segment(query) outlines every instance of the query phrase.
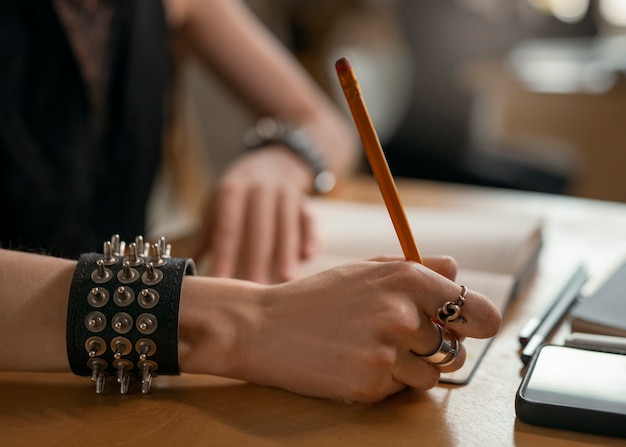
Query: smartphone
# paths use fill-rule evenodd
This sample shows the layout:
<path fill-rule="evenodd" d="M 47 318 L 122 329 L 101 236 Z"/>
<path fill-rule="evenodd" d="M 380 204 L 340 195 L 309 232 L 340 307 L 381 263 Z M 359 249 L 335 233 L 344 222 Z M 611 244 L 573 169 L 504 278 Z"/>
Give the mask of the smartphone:
<path fill-rule="evenodd" d="M 533 357 L 516 395 L 515 406 L 517 417 L 524 422 L 536 425 L 621 437 L 626 437 L 626 355 L 548 344 L 541 347 Z"/>

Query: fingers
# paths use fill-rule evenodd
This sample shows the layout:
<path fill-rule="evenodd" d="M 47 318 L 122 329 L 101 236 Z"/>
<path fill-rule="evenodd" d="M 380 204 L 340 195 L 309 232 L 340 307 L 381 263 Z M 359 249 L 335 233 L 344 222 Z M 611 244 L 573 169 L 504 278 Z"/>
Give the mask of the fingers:
<path fill-rule="evenodd" d="M 299 205 L 300 198 L 296 191 L 283 191 L 280 195 L 277 208 L 277 225 L 276 248 L 276 273 L 279 283 L 293 279 L 296 275 L 300 256 L 302 235 L 301 234 L 302 229 Z M 272 246 L 268 248 L 272 251 Z"/>
<path fill-rule="evenodd" d="M 443 276 L 452 281 L 456 280 L 456 276 L 458 271 L 458 266 L 455 259 L 449 256 L 440 256 L 436 257 L 427 257 L 423 259 L 424 265 Z"/>
<path fill-rule="evenodd" d="M 465 356 L 465 349 L 460 339 L 455 334 L 438 324 L 429 323 L 436 331 L 436 342 L 431 349 L 425 352 L 420 350 L 411 349 L 411 352 L 424 361 L 434 365 L 442 371 L 453 371 L 460 368 L 464 364 Z M 421 337 L 425 340 L 432 340 L 431 336 Z"/>
<path fill-rule="evenodd" d="M 438 321 L 438 310 L 447 303 L 458 303 L 462 290 L 461 286 L 453 282 L 457 272 L 457 265 L 455 260 L 448 256 L 424 257 L 424 266 L 416 263 L 407 263 L 412 271 L 407 274 L 412 278 L 405 283 L 410 285 L 406 292 L 414 298 L 420 310 L 434 321 Z M 464 322 L 452 322 L 448 324 L 449 328 L 462 338 L 466 336 L 478 338 L 487 338 L 493 336 L 499 328 L 501 317 L 498 311 L 490 300 L 484 295 L 468 288 L 463 304 L 459 310 Z M 390 262 L 402 260 L 399 256 L 381 256 L 373 260 L 380 262 Z"/>
<path fill-rule="evenodd" d="M 463 305 L 460 308 L 460 315 L 462 319 L 458 321 L 452 321 L 446 324 L 449 329 L 462 336 L 477 338 L 487 338 L 495 335 L 500 326 L 501 320 L 501 316 L 499 312 L 492 302 L 484 295 L 476 291 L 468 289 Z M 456 303 L 460 303 L 459 286 L 453 288 L 450 292 L 450 301 Z M 449 301 L 445 301 L 437 309 L 433 309 L 427 314 L 436 319 L 438 316 L 437 312 Z"/>
<path fill-rule="evenodd" d="M 493 336 L 499 328 L 501 320 L 500 313 L 491 301 L 484 294 L 468 288 L 465 298 L 461 301 L 462 286 L 449 280 L 445 280 L 435 272 L 413 263 L 413 268 L 419 270 L 421 274 L 416 275 L 417 283 L 412 286 L 422 291 L 416 299 L 416 303 L 421 312 L 434 321 L 439 321 L 438 312 L 448 303 L 458 306 L 456 310 L 462 318 L 454 322 L 449 322 L 445 326 L 461 337 L 486 338 Z"/>
<path fill-rule="evenodd" d="M 301 206 L 300 210 L 301 242 L 301 258 L 306 259 L 310 258 L 318 251 L 319 247 L 318 230 L 316 225 L 316 221 L 307 200 Z"/>
<path fill-rule="evenodd" d="M 209 239 L 212 250 L 212 264 L 210 268 L 210 276 L 223 277 L 233 277 L 236 272 L 238 258 L 241 245 L 241 236 L 244 227 L 246 195 L 244 191 L 238 188 L 234 188 L 224 184 L 215 195 L 213 206 L 210 207 L 210 216 L 206 216 L 206 221 L 211 223 L 206 228 L 204 237 Z"/>
<path fill-rule="evenodd" d="M 393 378 L 411 387 L 419 389 L 428 389 L 435 385 L 439 379 L 441 373 L 456 371 L 463 366 L 467 354 L 463 342 L 465 337 L 485 338 L 495 335 L 499 327 L 501 318 L 499 312 L 488 298 L 479 292 L 468 289 L 461 300 L 464 288 L 450 280 L 456 275 L 456 263 L 450 258 L 441 257 L 437 258 L 425 258 L 425 266 L 414 263 L 390 262 L 390 264 L 409 266 L 413 271 L 408 273 L 407 277 L 400 279 L 393 277 L 395 282 L 405 284 L 405 291 L 415 305 L 417 319 L 414 327 L 404 325 L 410 330 L 397 331 L 398 356 L 392 371 Z M 440 325 L 435 324 L 439 311 L 447 302 L 459 306 L 455 310 L 465 323 L 453 322 Z M 392 261 L 398 258 L 378 258 L 379 261 Z M 403 268 L 399 268 L 402 274 L 407 273 Z M 441 325 L 447 328 L 440 330 Z"/>
<path fill-rule="evenodd" d="M 296 189 L 273 186 L 237 187 L 228 183 L 222 185 L 216 193 L 207 221 L 203 229 L 203 237 L 197 251 L 210 244 L 212 251 L 212 263 L 210 269 L 210 275 L 218 277 L 239 277 L 261 283 L 269 283 L 275 280 L 281 282 L 293 279 L 297 274 L 300 259 L 315 252 L 317 247 L 317 240 L 313 217 L 306 206 L 308 197 Z"/>
<path fill-rule="evenodd" d="M 278 206 L 273 195 L 262 188 L 252 188 L 236 186 L 231 182 L 224 182 L 216 192 L 211 214 L 207 219 L 211 224 L 206 237 L 210 238 L 212 250 L 212 263 L 210 272 L 213 277 L 234 277 L 240 275 L 246 279 L 261 283 L 269 282 L 268 266 L 273 265 L 274 247 L 276 236 Z M 282 223 L 290 218 L 283 216 Z"/>
<path fill-rule="evenodd" d="M 318 248 L 317 230 L 314 217 L 310 210 L 307 198 L 298 191 L 291 189 L 287 191 L 282 191 L 279 200 L 276 245 L 276 279 L 280 282 L 290 281 L 296 277 L 300 260 L 309 258 L 315 254 Z"/>
<path fill-rule="evenodd" d="M 450 280 L 454 281 L 457 275 L 458 267 L 456 260 L 449 256 L 432 256 L 428 257 L 424 257 L 423 260 L 425 266 Z M 395 255 L 388 255 L 386 256 L 380 256 L 370 259 L 373 261 L 386 262 L 403 260 L 405 258 Z"/>
<path fill-rule="evenodd" d="M 442 340 L 441 333 L 437 325 L 432 322 L 431 318 L 421 312 L 418 312 L 419 323 L 415 332 L 405 334 L 408 338 L 408 348 L 407 350 L 419 356 L 426 356 L 434 353 L 439 347 Z"/>
<path fill-rule="evenodd" d="M 441 373 L 456 371 L 464 364 L 466 357 L 466 352 L 463 345 L 459 343 L 459 350 L 457 356 L 452 364 L 442 367 L 429 363 L 419 356 L 414 353 L 405 351 L 400 353 L 392 373 L 393 378 L 399 382 L 416 389 L 425 390 L 432 388 L 439 382 Z"/>
<path fill-rule="evenodd" d="M 439 325 L 435 323 L 426 315 L 420 312 L 418 316 L 419 322 L 416 330 L 405 334 L 407 340 L 408 348 L 401 350 L 397 367 L 402 373 L 394 373 L 394 377 L 399 381 L 408 380 L 403 382 L 412 387 L 422 389 L 432 383 L 432 374 L 436 373 L 438 378 L 439 373 L 455 371 L 462 367 L 465 361 L 466 353 L 461 338 L 452 333 L 448 332 Z M 431 367 L 426 378 L 415 378 L 416 371 L 424 371 L 423 363 Z M 427 359 L 432 356 L 431 360 Z"/>

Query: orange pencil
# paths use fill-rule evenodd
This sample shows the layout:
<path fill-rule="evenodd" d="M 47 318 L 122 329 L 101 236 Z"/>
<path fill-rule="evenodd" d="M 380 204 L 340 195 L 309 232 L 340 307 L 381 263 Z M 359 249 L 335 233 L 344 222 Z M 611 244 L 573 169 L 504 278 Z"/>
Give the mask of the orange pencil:
<path fill-rule="evenodd" d="M 406 259 L 423 263 L 417 247 L 394 181 L 388 166 L 383 150 L 361 94 L 361 90 L 355 74 L 347 58 L 341 58 L 336 62 L 335 66 L 339 80 L 367 155 L 368 161 L 376 179 Z"/>

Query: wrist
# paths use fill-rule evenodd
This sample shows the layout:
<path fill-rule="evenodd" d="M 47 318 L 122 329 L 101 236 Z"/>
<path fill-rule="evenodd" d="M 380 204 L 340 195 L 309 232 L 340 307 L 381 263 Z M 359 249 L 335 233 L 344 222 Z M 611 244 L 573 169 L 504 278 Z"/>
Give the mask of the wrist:
<path fill-rule="evenodd" d="M 185 277 L 183 284 L 180 304 L 179 333 L 179 365 L 182 373 L 208 374 L 241 379 L 246 379 L 248 367 L 245 341 L 250 339 L 260 314 L 260 292 L 264 287 L 252 282 L 233 279 L 204 277 Z"/>
<path fill-rule="evenodd" d="M 314 193 L 323 194 L 330 192 L 335 186 L 336 179 L 334 173 L 328 168 L 327 163 L 322 153 L 316 146 L 315 142 L 302 128 L 294 126 L 276 118 L 265 117 L 258 121 L 256 125 L 248 130 L 244 136 L 244 144 L 250 149 L 257 149 L 279 144 L 293 153 L 308 168 L 312 175 L 311 189 Z"/>

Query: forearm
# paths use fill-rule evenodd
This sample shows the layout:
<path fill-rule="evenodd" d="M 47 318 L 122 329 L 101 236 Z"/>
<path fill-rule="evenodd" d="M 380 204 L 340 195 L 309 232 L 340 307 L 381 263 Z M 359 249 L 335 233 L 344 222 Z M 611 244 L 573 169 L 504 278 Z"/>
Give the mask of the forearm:
<path fill-rule="evenodd" d="M 65 340 L 67 305 L 71 282 L 76 262 L 53 257 L 0 249 L 0 308 L 0 334 L 0 370 L 31 371 L 69 371 Z"/>
<path fill-rule="evenodd" d="M 194 0 L 168 0 L 165 5 L 177 3 L 179 12 L 175 24 L 187 39 L 200 58 L 261 116 L 279 116 L 305 128 L 326 160 L 329 168 L 339 175 L 349 172 L 356 166 L 359 155 L 356 134 L 348 119 L 335 106 L 292 55 L 280 43 L 239 1 L 227 0 L 215 0 L 210 2 Z"/>
<path fill-rule="evenodd" d="M 70 371 L 66 348 L 66 326 L 68 299 L 76 262 L 55 257 L 0 249 L 0 308 L 0 334 L 0 371 Z M 185 276 L 181 292 L 179 319 L 179 364 L 182 372 L 204 373 L 238 377 L 245 359 L 238 352 L 239 339 L 250 337 L 245 333 L 253 327 L 258 310 L 256 296 L 261 287 L 251 282 L 190 276 Z"/>

